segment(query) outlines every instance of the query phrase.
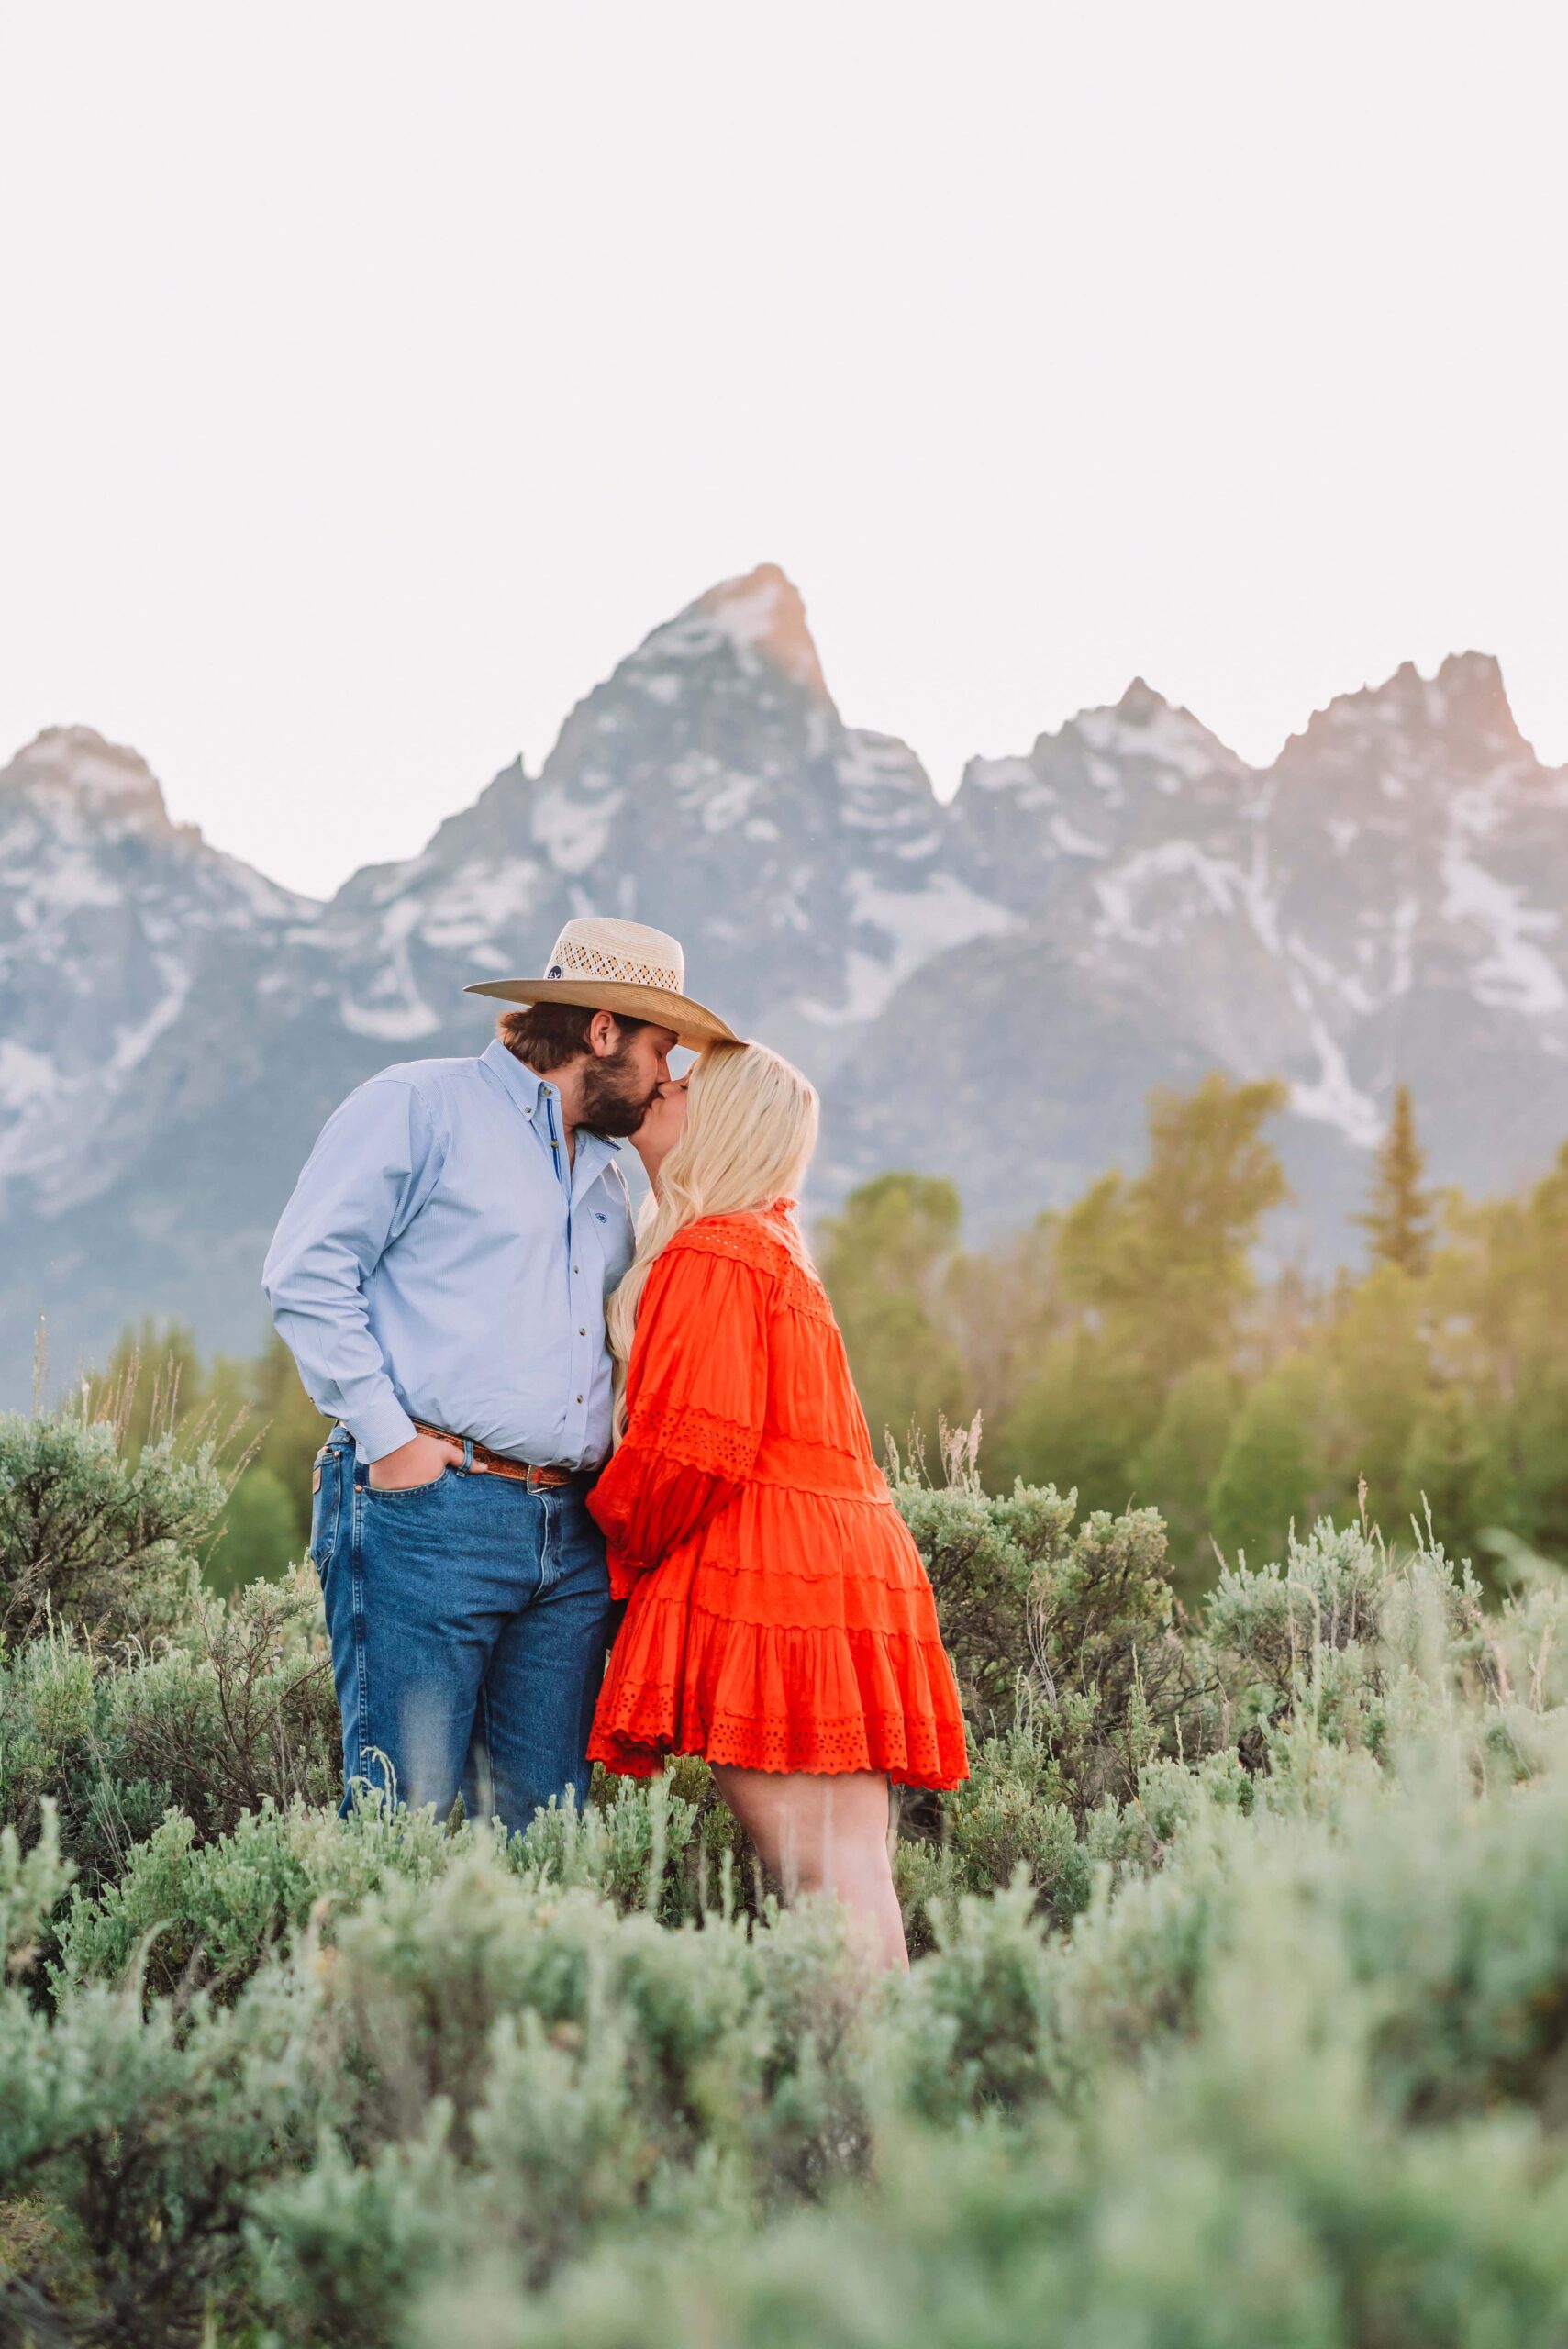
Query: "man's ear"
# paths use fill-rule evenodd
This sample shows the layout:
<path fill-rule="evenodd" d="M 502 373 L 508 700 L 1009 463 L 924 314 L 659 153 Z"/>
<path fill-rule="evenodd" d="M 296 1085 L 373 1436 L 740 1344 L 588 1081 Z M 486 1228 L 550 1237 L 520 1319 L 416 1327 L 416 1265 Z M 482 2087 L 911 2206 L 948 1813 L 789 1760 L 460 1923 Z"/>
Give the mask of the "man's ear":
<path fill-rule="evenodd" d="M 589 1048 L 595 1057 L 611 1057 L 617 1048 L 620 1037 L 619 1026 L 613 1014 L 603 1009 L 595 1012 L 588 1032 Z"/>

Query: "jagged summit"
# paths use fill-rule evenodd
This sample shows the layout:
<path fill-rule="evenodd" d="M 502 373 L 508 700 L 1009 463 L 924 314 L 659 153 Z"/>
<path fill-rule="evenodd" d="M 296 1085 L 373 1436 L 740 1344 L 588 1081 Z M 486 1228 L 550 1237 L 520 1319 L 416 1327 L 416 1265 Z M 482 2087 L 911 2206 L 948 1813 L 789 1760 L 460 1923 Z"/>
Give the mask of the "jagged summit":
<path fill-rule="evenodd" d="M 698 607 L 712 616 L 738 645 L 757 651 L 826 705 L 830 699 L 817 649 L 807 624 L 804 599 L 779 565 L 765 562 L 742 577 L 720 583 L 699 599 Z"/>
<path fill-rule="evenodd" d="M 1056 729 L 1038 736 L 1029 757 L 1037 768 L 1053 758 L 1078 754 L 1081 751 L 1118 759 L 1148 759 L 1172 777 L 1191 782 L 1213 773 L 1242 774 L 1246 764 L 1184 706 L 1172 702 L 1138 674 L 1130 682 L 1117 703 L 1081 709 Z"/>
<path fill-rule="evenodd" d="M 1413 661 L 1405 661 L 1385 680 L 1337 696 L 1313 713 L 1300 733 L 1292 736 L 1286 750 L 1329 743 L 1336 739 L 1398 736 L 1414 740 L 1442 740 L 1453 750 L 1482 758 L 1530 755 L 1509 704 L 1499 662 L 1495 655 L 1472 650 L 1447 655 L 1430 678 L 1423 677 Z"/>
<path fill-rule="evenodd" d="M 1437 1180 L 1483 1191 L 1547 1166 L 1561 1142 L 1568 1016 L 1568 773 L 1540 768 L 1518 739 L 1496 661 L 1471 651 L 1341 698 L 1266 769 L 1252 768 L 1141 676 L 1016 756 L 971 761 L 956 797 L 939 803 L 915 754 L 894 737 L 846 726 L 829 699 L 799 594 L 775 563 L 714 585 L 654 630 L 575 707 L 537 776 L 515 764 L 411 860 L 363 869 L 325 909 L 293 897 L 171 822 L 146 762 L 85 727 L 50 728 L 0 773 L 0 1365 L 25 1366 L 40 1308 L 66 1357 L 103 1358 L 118 1327 L 150 1310 L 191 1322 L 209 1348 L 255 1344 L 258 1268 L 271 1227 L 324 1118 L 366 1075 L 409 1055 L 472 1054 L 486 1030 L 462 988 L 476 975 L 531 969 L 571 914 L 614 911 L 679 934 L 695 991 L 807 1069 L 824 1097 L 811 1213 L 891 1165 L 954 1177 L 977 1230 L 1065 1205 L 1107 1165 L 1140 1156 L 1149 1087 L 1195 1084 L 1211 1068 L 1289 1085 L 1279 1136 L 1314 1264 L 1339 1257 L 1396 1079 L 1412 1085 Z"/>
<path fill-rule="evenodd" d="M 72 801 L 103 818 L 147 827 L 166 834 L 200 839 L 195 827 L 175 826 L 170 818 L 160 785 L 144 759 L 131 747 L 111 743 L 94 729 L 81 724 L 46 728 L 0 772 L 0 790 L 8 787 L 42 791 Z"/>
<path fill-rule="evenodd" d="M 1131 679 L 1116 706 L 1117 714 L 1129 723 L 1136 725 L 1148 724 L 1157 714 L 1173 707 L 1140 674 Z"/>
<path fill-rule="evenodd" d="M 717 584 L 670 621 L 652 630 L 628 665 L 635 673 L 700 658 L 728 647 L 738 658 L 743 670 L 757 671 L 764 663 L 804 691 L 814 704 L 830 712 L 833 707 L 799 592 L 778 565 L 768 562 L 744 575 Z"/>

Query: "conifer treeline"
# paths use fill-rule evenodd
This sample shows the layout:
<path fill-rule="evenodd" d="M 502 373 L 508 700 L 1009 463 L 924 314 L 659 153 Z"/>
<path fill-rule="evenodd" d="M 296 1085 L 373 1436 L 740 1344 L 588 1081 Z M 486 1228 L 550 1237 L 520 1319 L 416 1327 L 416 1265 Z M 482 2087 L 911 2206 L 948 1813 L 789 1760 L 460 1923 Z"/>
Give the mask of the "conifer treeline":
<path fill-rule="evenodd" d="M 1151 1098 L 1148 1163 L 1136 1180 L 1107 1174 L 1071 1208 L 984 1252 L 960 1248 L 960 1199 L 950 1183 L 895 1173 L 864 1186 L 824 1229 L 822 1259 L 873 1429 L 931 1443 L 938 1414 L 961 1421 L 984 1411 L 983 1472 L 993 1488 L 1024 1479 L 1077 1487 L 1083 1509 L 1151 1503 L 1166 1516 L 1176 1574 L 1191 1588 L 1213 1578 L 1216 1553 L 1279 1556 L 1292 1521 L 1303 1532 L 1319 1513 L 1353 1516 L 1363 1479 L 1368 1514 L 1397 1542 L 1429 1508 L 1438 1539 L 1485 1573 L 1498 1532 L 1568 1557 L 1568 1144 L 1547 1177 L 1525 1195 L 1477 1202 L 1429 1189 L 1408 1089 L 1399 1087 L 1363 1216 L 1366 1269 L 1317 1287 L 1294 1270 L 1262 1283 L 1254 1264 L 1263 1218 L 1286 1194 L 1283 1171 L 1263 1129 L 1285 1098 L 1275 1084 L 1233 1085 L 1216 1074 L 1189 1095 Z"/>
<path fill-rule="evenodd" d="M 862 1187 L 817 1232 L 818 1255 L 846 1339 L 874 1439 L 936 1451 L 938 1425 L 984 1418 L 981 1471 L 993 1490 L 1023 1479 L 1078 1490 L 1081 1510 L 1152 1504 L 1167 1519 L 1173 1571 L 1190 1591 L 1213 1579 L 1217 1552 L 1279 1556 L 1290 1524 L 1354 1515 L 1364 1479 L 1368 1513 L 1396 1543 L 1429 1508 L 1438 1539 L 1485 1573 L 1496 1531 L 1568 1559 L 1568 1147 L 1533 1191 L 1478 1203 L 1429 1189 L 1408 1089 L 1399 1088 L 1363 1215 L 1366 1269 L 1318 1286 L 1292 1270 L 1263 1283 L 1254 1263 L 1264 1219 L 1287 1190 L 1266 1126 L 1285 1102 L 1284 1086 L 1211 1076 L 1193 1093 L 1151 1096 L 1146 1167 L 1133 1179 L 1111 1172 L 1073 1205 L 984 1250 L 963 1249 L 960 1193 L 947 1181 L 892 1172 Z M 99 1387 L 127 1386 L 133 1439 L 144 1438 L 158 1409 L 185 1427 L 248 1422 L 229 1457 L 251 1442 L 208 1574 L 221 1588 L 280 1570 L 308 1537 L 310 1462 L 324 1430 L 275 1339 L 256 1361 L 200 1365 L 188 1333 L 146 1327 L 123 1338 Z"/>

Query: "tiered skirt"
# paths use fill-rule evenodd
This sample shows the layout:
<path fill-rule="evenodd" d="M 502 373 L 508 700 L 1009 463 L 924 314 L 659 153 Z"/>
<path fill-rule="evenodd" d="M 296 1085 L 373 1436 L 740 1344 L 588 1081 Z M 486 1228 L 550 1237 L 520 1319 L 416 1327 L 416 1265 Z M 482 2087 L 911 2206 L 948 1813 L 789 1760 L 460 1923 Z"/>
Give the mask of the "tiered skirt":
<path fill-rule="evenodd" d="M 588 1751 L 621 1775 L 651 1776 L 668 1754 L 700 1753 L 716 1764 L 775 1772 L 884 1772 L 894 1782 L 940 1789 L 961 1782 L 968 1769 L 962 1709 L 919 1552 L 884 1486 L 873 1497 L 806 1490 L 773 1483 L 746 1485 L 707 1528 L 635 1581 L 609 1660 Z"/>

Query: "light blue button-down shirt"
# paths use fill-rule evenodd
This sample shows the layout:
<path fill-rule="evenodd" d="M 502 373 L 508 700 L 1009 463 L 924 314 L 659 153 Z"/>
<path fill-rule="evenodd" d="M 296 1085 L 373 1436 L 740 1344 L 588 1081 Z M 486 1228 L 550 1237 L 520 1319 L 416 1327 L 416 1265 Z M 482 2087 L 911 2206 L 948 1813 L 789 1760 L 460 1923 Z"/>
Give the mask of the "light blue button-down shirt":
<path fill-rule="evenodd" d="M 635 1237 L 628 1195 L 613 1142 L 579 1130 L 569 1163 L 559 1092 L 495 1041 L 479 1058 L 419 1061 L 385 1069 L 352 1094 L 328 1121 L 284 1209 L 262 1274 L 274 1320 L 317 1408 L 346 1424 L 364 1458 L 376 1460 L 412 1438 L 416 1419 L 534 1464 L 592 1468 L 609 1452 L 613 1385 L 605 1327 L 605 1301 L 629 1264 Z"/>

